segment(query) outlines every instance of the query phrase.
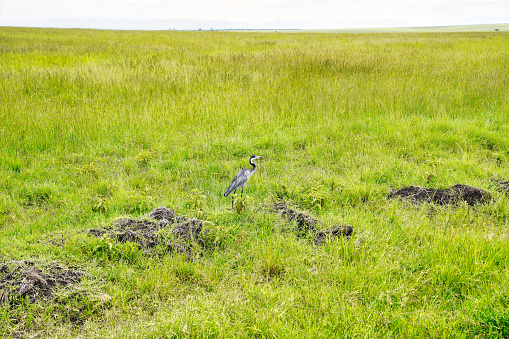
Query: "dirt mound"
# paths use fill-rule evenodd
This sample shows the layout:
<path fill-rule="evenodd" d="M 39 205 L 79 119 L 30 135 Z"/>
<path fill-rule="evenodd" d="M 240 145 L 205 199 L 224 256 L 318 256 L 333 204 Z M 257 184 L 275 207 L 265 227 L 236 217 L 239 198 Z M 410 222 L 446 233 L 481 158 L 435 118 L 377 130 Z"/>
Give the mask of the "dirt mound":
<path fill-rule="evenodd" d="M 279 202 L 273 205 L 271 210 L 276 213 L 278 213 L 284 218 L 291 222 L 291 221 L 295 221 L 297 225 L 297 232 L 309 231 L 316 232 L 316 226 L 319 222 L 319 221 L 303 213 L 297 211 L 291 208 L 284 202 Z"/>
<path fill-rule="evenodd" d="M 185 217 L 176 215 L 174 210 L 171 210 L 165 207 L 166 206 L 161 206 L 151 211 L 148 215 L 148 217 L 157 220 L 161 223 L 166 224 L 170 224 L 177 223 L 185 221 Z"/>
<path fill-rule="evenodd" d="M 481 189 L 466 185 L 457 184 L 448 189 L 423 188 L 418 186 L 411 186 L 403 188 L 397 191 L 392 190 L 387 199 L 401 198 L 409 201 L 415 204 L 427 202 L 430 203 L 434 203 L 440 205 L 455 205 L 464 202 L 472 206 L 479 203 L 484 203 L 490 199 L 489 193 Z"/>
<path fill-rule="evenodd" d="M 334 228 L 329 230 L 323 230 L 319 231 L 316 233 L 315 242 L 317 245 L 324 243 L 327 239 L 332 238 L 344 236 L 348 237 L 352 235 L 353 233 L 353 227 L 347 224 L 346 224 Z"/>
<path fill-rule="evenodd" d="M 191 241 L 195 241 L 202 245 L 202 229 L 203 221 L 196 219 L 187 220 L 182 216 L 177 216 L 173 210 L 170 210 L 165 207 L 159 207 L 151 211 L 148 216 L 153 219 L 133 219 L 127 218 L 117 220 L 112 227 L 103 229 L 89 229 L 88 234 L 92 236 L 100 237 L 105 235 L 122 243 L 129 242 L 133 242 L 137 243 L 140 249 L 149 250 L 158 246 L 164 249 L 164 251 L 185 253 L 188 257 L 191 253 Z M 174 235 L 174 239 L 169 239 L 159 232 L 164 228 L 177 223 L 179 224 L 170 231 Z"/>
<path fill-rule="evenodd" d="M 202 229 L 203 221 L 198 219 L 191 219 L 180 224 L 172 230 L 172 233 L 178 238 L 184 242 L 194 241 L 200 241 L 202 237 Z"/>
<path fill-rule="evenodd" d="M 123 243 L 130 241 L 138 243 L 140 247 L 147 249 L 148 248 L 152 248 L 156 246 L 158 242 L 158 237 L 157 233 L 161 227 L 159 223 L 147 220 L 125 219 L 120 219 L 116 221 L 114 231 L 110 233 L 110 236 Z"/>
<path fill-rule="evenodd" d="M 504 193 L 509 193 L 509 181 L 495 181 L 494 183 L 498 190 Z"/>
<path fill-rule="evenodd" d="M 271 211 L 279 214 L 290 222 L 295 221 L 297 226 L 296 230 L 298 234 L 302 234 L 306 232 L 311 232 L 315 234 L 315 241 L 316 245 L 324 243 L 328 239 L 344 236 L 348 237 L 353 234 L 353 227 L 347 224 L 334 227 L 329 230 L 317 230 L 316 225 L 322 222 L 306 214 L 297 211 L 291 208 L 284 202 L 277 202 L 272 206 Z"/>
<path fill-rule="evenodd" d="M 3 307 L 21 302 L 23 299 L 28 298 L 32 303 L 39 299 L 50 299 L 55 289 L 59 286 L 65 286 L 80 282 L 85 273 L 72 267 L 66 268 L 58 264 L 53 264 L 45 265 L 30 261 L 13 261 L 6 263 L 0 264 L 0 307 Z"/>

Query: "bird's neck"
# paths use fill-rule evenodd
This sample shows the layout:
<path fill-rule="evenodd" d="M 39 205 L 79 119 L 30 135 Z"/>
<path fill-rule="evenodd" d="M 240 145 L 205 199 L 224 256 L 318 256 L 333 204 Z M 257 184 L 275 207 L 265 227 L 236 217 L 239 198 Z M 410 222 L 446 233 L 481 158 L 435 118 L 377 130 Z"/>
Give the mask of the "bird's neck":
<path fill-rule="evenodd" d="M 251 158 L 250 161 L 249 161 L 253 168 L 251 171 L 251 172 L 255 172 L 257 168 L 256 163 L 253 162 Z"/>

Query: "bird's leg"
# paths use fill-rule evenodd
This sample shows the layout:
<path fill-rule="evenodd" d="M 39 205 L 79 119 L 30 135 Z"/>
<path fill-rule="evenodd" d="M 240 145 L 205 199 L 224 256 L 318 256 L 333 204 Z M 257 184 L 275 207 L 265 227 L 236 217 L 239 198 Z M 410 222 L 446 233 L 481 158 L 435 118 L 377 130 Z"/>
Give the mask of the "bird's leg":
<path fill-rule="evenodd" d="M 242 199 L 243 193 L 243 188 L 242 186 L 241 197 Z"/>
<path fill-rule="evenodd" d="M 233 190 L 232 199 L 232 208 L 233 210 L 234 202 L 234 196 L 236 193 L 237 188 L 234 192 Z"/>

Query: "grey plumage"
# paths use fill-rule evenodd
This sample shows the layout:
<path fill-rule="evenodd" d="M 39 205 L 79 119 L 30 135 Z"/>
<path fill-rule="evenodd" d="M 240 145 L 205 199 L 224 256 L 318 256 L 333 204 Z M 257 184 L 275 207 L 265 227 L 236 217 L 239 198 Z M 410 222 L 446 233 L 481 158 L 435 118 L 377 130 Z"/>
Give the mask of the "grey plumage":
<path fill-rule="evenodd" d="M 229 185 L 229 186 L 225 192 L 224 195 L 226 197 L 231 193 L 236 191 L 237 189 L 242 188 L 242 192 L 241 195 L 242 197 L 244 187 L 252 174 L 256 171 L 257 167 L 253 160 L 261 158 L 260 156 L 252 155 L 249 162 L 253 167 L 250 171 L 250 169 L 242 169 L 233 179 Z"/>

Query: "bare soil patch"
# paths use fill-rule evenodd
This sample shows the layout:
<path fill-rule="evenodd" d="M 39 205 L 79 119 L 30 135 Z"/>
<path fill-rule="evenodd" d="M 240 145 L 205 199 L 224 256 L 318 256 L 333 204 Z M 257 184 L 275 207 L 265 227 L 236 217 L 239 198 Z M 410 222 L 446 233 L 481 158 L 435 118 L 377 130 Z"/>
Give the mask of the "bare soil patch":
<path fill-rule="evenodd" d="M 168 224 L 179 223 L 186 220 L 186 218 L 185 217 L 176 215 L 175 211 L 169 209 L 164 206 L 161 206 L 151 211 L 148 215 L 148 217 L 157 220 L 161 223 L 164 224 Z"/>
<path fill-rule="evenodd" d="M 327 241 L 327 239 L 342 237 L 344 236 L 348 238 L 349 237 L 353 234 L 353 227 L 347 224 L 343 225 L 337 226 L 331 229 L 325 230 L 321 230 L 317 232 L 316 231 L 315 244 L 319 245 Z"/>
<path fill-rule="evenodd" d="M 271 211 L 280 214 L 284 218 L 291 222 L 294 221 L 296 222 L 298 232 L 303 232 L 309 231 L 316 232 L 316 226 L 320 221 L 304 213 L 295 210 L 291 208 L 284 202 L 278 202 L 273 205 Z"/>
<path fill-rule="evenodd" d="M 43 264 L 27 260 L 23 261 L 13 261 L 0 264 L 0 307 L 19 303 L 26 298 L 32 303 L 39 299 L 51 299 L 54 290 L 60 286 L 66 286 L 80 282 L 84 276 L 84 272 L 72 267 L 64 267 L 56 263 L 48 264 Z"/>
<path fill-rule="evenodd" d="M 496 186 L 499 191 L 505 193 L 509 193 L 509 181 L 494 181 L 495 186 Z"/>
<path fill-rule="evenodd" d="M 146 255 L 150 253 L 148 250 L 153 249 L 156 247 L 162 248 L 164 252 L 174 252 L 185 253 L 188 259 L 191 255 L 193 242 L 203 246 L 203 234 L 202 229 L 203 221 L 198 219 L 191 219 L 187 220 L 182 216 L 177 216 L 174 211 L 163 207 L 158 207 L 148 214 L 149 219 L 134 219 L 126 218 L 117 220 L 111 227 L 103 229 L 90 229 L 87 233 L 91 236 L 100 237 L 105 235 L 122 243 L 129 242 L 137 243 L 139 248 L 145 250 Z M 172 238 L 162 235 L 159 231 L 176 224 L 171 230 Z"/>
<path fill-rule="evenodd" d="M 440 205 L 456 205 L 462 202 L 466 202 L 467 204 L 472 206 L 478 204 L 487 202 L 491 197 L 489 193 L 481 189 L 466 185 L 457 184 L 447 189 L 424 188 L 417 186 L 409 186 L 396 191 L 392 190 L 388 196 L 388 199 L 400 198 L 416 204 L 428 202 Z"/>
<path fill-rule="evenodd" d="M 317 230 L 316 225 L 324 223 L 317 219 L 316 219 L 311 216 L 291 208 L 284 202 L 276 202 L 270 210 L 275 213 L 279 214 L 288 221 L 291 222 L 295 221 L 297 234 L 314 233 L 315 237 L 315 244 L 322 244 L 328 239 L 343 237 L 350 237 L 353 233 L 353 227 L 347 224 L 338 226 L 334 226 L 329 229 L 323 230 Z"/>

